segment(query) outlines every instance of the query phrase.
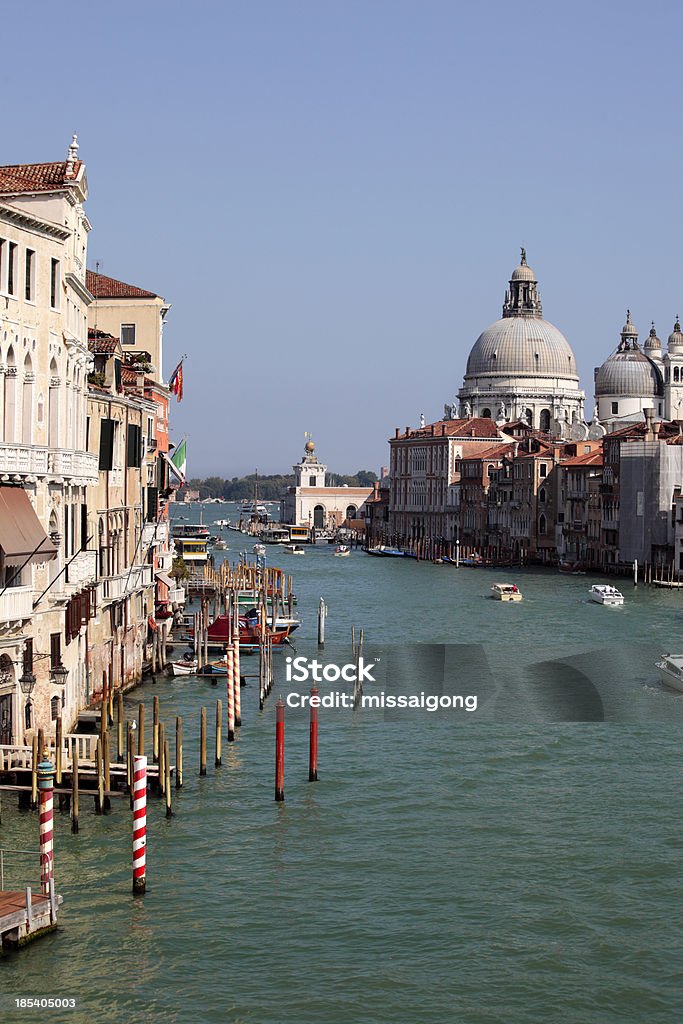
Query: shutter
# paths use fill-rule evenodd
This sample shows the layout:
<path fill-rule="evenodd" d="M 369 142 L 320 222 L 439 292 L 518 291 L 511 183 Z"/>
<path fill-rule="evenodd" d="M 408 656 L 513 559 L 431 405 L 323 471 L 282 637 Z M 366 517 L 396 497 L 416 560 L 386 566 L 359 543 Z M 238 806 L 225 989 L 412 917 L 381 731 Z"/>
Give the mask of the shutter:
<path fill-rule="evenodd" d="M 121 359 L 114 359 L 114 366 L 115 386 L 116 392 L 121 392 L 122 386 Z"/>
<path fill-rule="evenodd" d="M 50 667 L 53 669 L 61 665 L 61 635 L 57 633 L 55 634 L 51 634 L 50 639 Z"/>
<path fill-rule="evenodd" d="M 99 469 L 102 471 L 111 471 L 113 467 L 114 425 L 114 420 L 108 419 L 102 419 L 100 423 Z"/>
<path fill-rule="evenodd" d="M 88 509 L 87 504 L 83 503 L 81 505 L 81 549 L 85 548 L 88 543 Z"/>
<path fill-rule="evenodd" d="M 147 521 L 151 522 L 156 521 L 158 514 L 158 489 L 154 487 L 147 487 Z"/>
<path fill-rule="evenodd" d="M 23 655 L 23 674 L 31 674 L 33 670 L 33 642 L 32 638 L 27 638 L 25 642 L 25 647 Z"/>
<path fill-rule="evenodd" d="M 139 425 L 133 424 L 129 424 L 127 438 L 127 466 L 130 468 L 139 468 L 141 465 L 141 429 Z"/>

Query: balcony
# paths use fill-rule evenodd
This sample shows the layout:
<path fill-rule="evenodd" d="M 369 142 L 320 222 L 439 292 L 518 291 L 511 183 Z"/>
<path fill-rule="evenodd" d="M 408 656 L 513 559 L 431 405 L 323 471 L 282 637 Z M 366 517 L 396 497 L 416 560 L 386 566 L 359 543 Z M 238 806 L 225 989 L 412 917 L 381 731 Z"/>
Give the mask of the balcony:
<path fill-rule="evenodd" d="M 93 483 L 99 480 L 98 456 L 90 453 L 81 451 L 56 449 L 48 452 L 48 471 L 50 475 L 59 476 L 67 478 L 80 478 Z"/>
<path fill-rule="evenodd" d="M 148 522 L 143 525 L 141 544 L 142 551 L 146 551 L 151 545 L 157 546 L 166 544 L 168 540 L 168 522 L 162 522 L 160 523 Z"/>
<path fill-rule="evenodd" d="M 619 519 L 603 519 L 601 525 L 603 530 L 619 531 Z"/>
<path fill-rule="evenodd" d="M 14 474 L 32 476 L 43 476 L 47 474 L 48 468 L 48 449 L 26 445 L 2 443 L 0 447 L 0 473 Z"/>
<path fill-rule="evenodd" d="M 0 597 L 0 626 L 4 627 L 22 622 L 31 618 L 33 609 L 33 587 L 9 587 Z"/>
<path fill-rule="evenodd" d="M 110 601 L 120 599 L 129 595 L 134 592 L 152 584 L 153 578 L 153 567 L 148 565 L 143 565 L 132 567 L 124 573 L 114 576 L 109 576 L 102 579 L 102 601 Z"/>
<path fill-rule="evenodd" d="M 78 553 L 68 565 L 65 572 L 65 581 L 72 585 L 81 585 L 94 583 L 97 571 L 97 552 L 85 550 Z"/>
<path fill-rule="evenodd" d="M 168 594 L 168 598 L 171 603 L 175 603 L 180 605 L 185 603 L 186 598 L 185 595 L 185 589 L 182 587 L 177 587 L 173 588 L 170 588 Z"/>

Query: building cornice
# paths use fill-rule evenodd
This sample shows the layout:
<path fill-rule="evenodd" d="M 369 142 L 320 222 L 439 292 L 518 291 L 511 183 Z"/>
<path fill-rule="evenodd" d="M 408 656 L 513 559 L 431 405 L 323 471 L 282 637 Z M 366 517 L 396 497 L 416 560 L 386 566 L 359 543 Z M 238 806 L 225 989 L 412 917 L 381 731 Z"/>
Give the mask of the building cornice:
<path fill-rule="evenodd" d="M 65 282 L 68 283 L 86 305 L 90 305 L 94 301 L 94 297 L 90 292 L 82 281 L 72 272 L 65 273 Z"/>
<path fill-rule="evenodd" d="M 47 237 L 57 238 L 62 241 L 70 237 L 71 232 L 62 226 L 45 221 L 5 204 L 0 204 L 0 219 L 4 219 Z"/>

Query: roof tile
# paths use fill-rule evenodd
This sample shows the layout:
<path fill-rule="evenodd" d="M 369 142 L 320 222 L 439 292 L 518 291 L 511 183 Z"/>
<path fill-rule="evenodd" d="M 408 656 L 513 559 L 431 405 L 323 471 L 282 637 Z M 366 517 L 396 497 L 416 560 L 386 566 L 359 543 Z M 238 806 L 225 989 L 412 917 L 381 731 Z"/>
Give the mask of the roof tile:
<path fill-rule="evenodd" d="M 86 270 L 86 285 L 88 289 L 95 298 L 154 298 L 158 297 L 156 293 L 123 282 L 91 270 Z"/>

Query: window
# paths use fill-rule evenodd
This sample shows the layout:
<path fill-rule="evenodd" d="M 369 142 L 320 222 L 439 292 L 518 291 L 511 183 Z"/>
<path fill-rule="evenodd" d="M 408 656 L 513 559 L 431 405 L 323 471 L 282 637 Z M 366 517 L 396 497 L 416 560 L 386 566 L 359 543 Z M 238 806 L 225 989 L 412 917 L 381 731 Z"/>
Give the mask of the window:
<path fill-rule="evenodd" d="M 0 291 L 4 291 L 5 289 L 6 266 L 7 254 L 7 243 L 5 239 L 0 238 Z"/>
<path fill-rule="evenodd" d="M 60 261 L 52 257 L 50 268 L 50 305 L 54 310 L 59 308 L 60 267 Z"/>
<path fill-rule="evenodd" d="M 30 675 L 33 671 L 33 638 L 26 638 L 23 656 L 23 675 Z"/>
<path fill-rule="evenodd" d="M 584 445 L 584 453 L 586 454 L 590 453 L 591 449 L 591 446 L 589 445 Z"/>
<path fill-rule="evenodd" d="M 545 478 L 547 475 L 547 465 L 543 463 L 541 463 L 539 469 L 539 474 L 541 478 Z"/>
<path fill-rule="evenodd" d="M 129 345 L 132 346 L 136 344 L 136 324 L 121 324 L 120 333 L 120 341 L 123 346 Z"/>
<path fill-rule="evenodd" d="M 484 410 L 483 408 L 482 414 L 481 414 L 483 418 L 491 418 L 491 411 L 489 408 L 485 408 Z"/>
<path fill-rule="evenodd" d="M 26 301 L 34 301 L 35 295 L 35 251 L 27 248 L 25 252 L 25 297 Z"/>
<path fill-rule="evenodd" d="M 545 488 L 541 488 L 539 492 L 539 502 L 541 503 L 545 503 L 546 501 L 546 493 Z"/>
<path fill-rule="evenodd" d="M 9 242 L 8 265 L 7 292 L 12 295 L 15 294 L 17 275 L 17 262 L 18 248 L 17 243 Z"/>
<path fill-rule="evenodd" d="M 53 670 L 61 666 L 62 662 L 61 655 L 61 633 L 52 633 L 50 636 L 50 669 Z"/>
<path fill-rule="evenodd" d="M 111 419 L 102 419 L 100 426 L 99 469 L 105 471 L 111 471 L 113 467 L 114 437 L 114 433 L 115 421 Z"/>
<path fill-rule="evenodd" d="M 546 516 L 542 513 L 539 519 L 539 534 L 544 535 L 546 534 Z"/>
<path fill-rule="evenodd" d="M 315 487 L 316 485 L 316 476 L 313 475 L 309 477 L 309 486 L 311 487 Z"/>
<path fill-rule="evenodd" d="M 53 722 L 58 719 L 61 713 L 61 699 L 59 695 L 54 695 L 51 699 L 50 705 L 51 707 L 51 718 Z"/>
<path fill-rule="evenodd" d="M 565 517 L 563 512 L 558 512 L 557 515 L 557 519 L 558 523 L 564 523 L 564 521 Z"/>
<path fill-rule="evenodd" d="M 612 402 L 611 405 L 611 413 L 614 415 L 618 414 L 618 402 Z"/>
<path fill-rule="evenodd" d="M 141 427 L 136 424 L 128 424 L 126 465 L 130 468 L 140 468 L 141 464 Z"/>

